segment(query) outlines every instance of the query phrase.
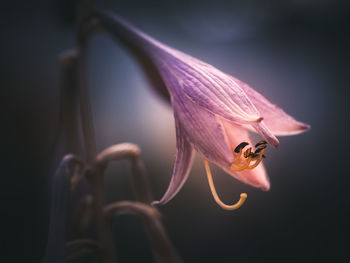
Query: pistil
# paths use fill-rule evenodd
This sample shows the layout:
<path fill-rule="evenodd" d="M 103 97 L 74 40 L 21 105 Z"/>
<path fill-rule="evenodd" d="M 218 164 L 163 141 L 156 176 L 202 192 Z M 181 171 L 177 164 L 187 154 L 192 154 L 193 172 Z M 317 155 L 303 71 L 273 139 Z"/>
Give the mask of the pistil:
<path fill-rule="evenodd" d="M 222 208 L 226 210 L 235 210 L 241 207 L 244 203 L 247 197 L 247 194 L 245 193 L 241 193 L 240 198 L 238 202 L 232 205 L 228 205 L 222 202 L 217 193 L 213 182 L 212 174 L 210 168 L 209 163 L 207 159 L 204 159 L 204 163 L 208 180 L 209 185 L 213 196 L 217 204 Z"/>

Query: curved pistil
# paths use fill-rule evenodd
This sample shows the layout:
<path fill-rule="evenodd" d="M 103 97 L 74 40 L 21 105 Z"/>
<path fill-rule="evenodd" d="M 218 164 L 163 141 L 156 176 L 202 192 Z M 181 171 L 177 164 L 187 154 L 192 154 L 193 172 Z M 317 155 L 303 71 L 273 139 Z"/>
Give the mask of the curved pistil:
<path fill-rule="evenodd" d="M 228 205 L 222 202 L 217 193 L 214 185 L 212 176 L 208 160 L 206 159 L 204 159 L 204 163 L 208 180 L 211 191 L 215 201 L 220 207 L 226 210 L 234 210 L 240 208 L 244 203 L 247 197 L 247 194 L 245 193 L 241 193 L 240 198 L 238 202 L 232 205 Z"/>

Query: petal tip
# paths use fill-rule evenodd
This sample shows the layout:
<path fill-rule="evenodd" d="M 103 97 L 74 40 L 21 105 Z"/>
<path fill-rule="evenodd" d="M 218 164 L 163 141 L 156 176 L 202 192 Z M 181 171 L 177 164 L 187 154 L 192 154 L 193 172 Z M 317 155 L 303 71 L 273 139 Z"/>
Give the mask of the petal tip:
<path fill-rule="evenodd" d="M 266 176 L 263 181 L 262 179 L 260 182 L 260 186 L 259 188 L 265 192 L 269 191 L 270 189 L 270 181 L 268 177 Z"/>
<path fill-rule="evenodd" d="M 268 191 L 270 190 L 270 184 L 268 183 L 264 185 L 261 187 L 262 190 L 267 192 Z"/>
<path fill-rule="evenodd" d="M 311 128 L 311 126 L 307 124 L 300 122 L 298 122 L 292 127 L 288 130 L 280 131 L 276 133 L 276 135 L 281 136 L 285 136 L 296 135 L 309 131 Z"/>
<path fill-rule="evenodd" d="M 153 201 L 152 203 L 151 201 L 151 206 L 156 206 L 161 205 L 160 201 Z"/>
<path fill-rule="evenodd" d="M 268 143 L 272 145 L 273 147 L 277 148 L 279 145 L 279 140 L 276 138 L 270 138 L 272 139 L 268 140 Z"/>
<path fill-rule="evenodd" d="M 298 128 L 300 131 L 301 132 L 305 132 L 311 129 L 311 126 L 307 124 L 303 123 L 301 123 Z"/>

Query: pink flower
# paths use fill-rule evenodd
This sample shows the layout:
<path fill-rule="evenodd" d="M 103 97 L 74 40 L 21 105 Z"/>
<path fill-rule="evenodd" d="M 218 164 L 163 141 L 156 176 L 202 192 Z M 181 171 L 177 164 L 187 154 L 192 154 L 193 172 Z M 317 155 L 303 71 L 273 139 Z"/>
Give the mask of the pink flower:
<path fill-rule="evenodd" d="M 212 182 L 208 161 L 217 165 L 237 179 L 245 183 L 269 191 L 270 185 L 264 166 L 261 162 L 267 143 L 276 147 L 279 143 L 275 136 L 290 135 L 298 134 L 309 129 L 308 125 L 298 121 L 286 113 L 280 108 L 269 101 L 262 95 L 243 82 L 223 72 L 208 64 L 161 43 L 133 27 L 119 17 L 110 13 L 98 13 L 98 18 L 103 27 L 113 33 L 140 59 L 143 65 L 147 65 L 146 70 L 152 81 L 158 83 L 159 90 L 164 93 L 164 86 L 169 94 L 174 113 L 177 143 L 176 159 L 171 181 L 165 195 L 154 204 L 165 204 L 175 196 L 182 187 L 188 177 L 193 162 L 194 150 L 200 153 L 203 157 L 210 185 L 216 201 L 225 209 L 234 209 L 242 204 L 246 196 L 244 193 L 239 203 L 230 207 L 225 205 L 219 200 Z M 249 137 L 248 131 L 254 131 L 260 134 L 266 141 L 262 141 L 254 147 Z M 156 76 L 161 76 L 161 81 L 156 81 Z"/>

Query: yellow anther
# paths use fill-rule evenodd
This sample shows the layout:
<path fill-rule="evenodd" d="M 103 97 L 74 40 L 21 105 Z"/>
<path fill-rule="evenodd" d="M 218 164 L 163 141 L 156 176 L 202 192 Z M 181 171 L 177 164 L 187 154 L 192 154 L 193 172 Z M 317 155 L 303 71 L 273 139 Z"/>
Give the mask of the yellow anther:
<path fill-rule="evenodd" d="M 250 156 L 251 152 L 251 147 L 244 152 L 244 157 L 247 158 Z"/>
<path fill-rule="evenodd" d="M 244 203 L 247 197 L 247 194 L 245 193 L 241 193 L 240 198 L 238 202 L 232 205 L 228 205 L 222 202 L 219 197 L 217 193 L 214 185 L 212 176 L 208 160 L 206 159 L 204 159 L 204 164 L 206 171 L 207 176 L 209 185 L 214 199 L 218 205 L 222 208 L 226 210 L 234 210 L 240 208 Z"/>
<path fill-rule="evenodd" d="M 231 166 L 229 168 L 234 171 L 241 171 L 247 169 L 252 159 L 252 158 L 251 154 L 248 158 L 244 159 L 244 161 L 238 160 L 240 161 L 234 162 L 233 162 Z"/>
<path fill-rule="evenodd" d="M 247 146 L 248 144 L 244 142 L 244 143 L 239 144 L 236 148 L 233 149 L 233 153 L 234 155 L 232 164 L 229 167 L 230 170 L 235 171 L 242 171 L 248 169 L 252 169 L 258 166 L 264 156 L 264 153 L 267 146 L 265 141 L 261 141 L 256 144 L 256 150 L 254 153 L 249 147 L 244 153 L 242 158 L 242 154 L 243 148 Z M 249 164 L 253 161 L 255 161 L 255 163 L 251 165 Z M 237 153 L 236 155 L 234 154 Z"/>
<path fill-rule="evenodd" d="M 247 167 L 246 169 L 252 169 L 256 167 L 257 167 L 262 160 L 265 149 L 263 149 L 258 153 L 260 154 L 256 157 L 255 158 L 255 162 L 254 164 Z"/>
<path fill-rule="evenodd" d="M 242 154 L 242 150 L 241 148 L 235 157 L 234 155 L 233 163 L 234 163 L 241 159 Z"/>

